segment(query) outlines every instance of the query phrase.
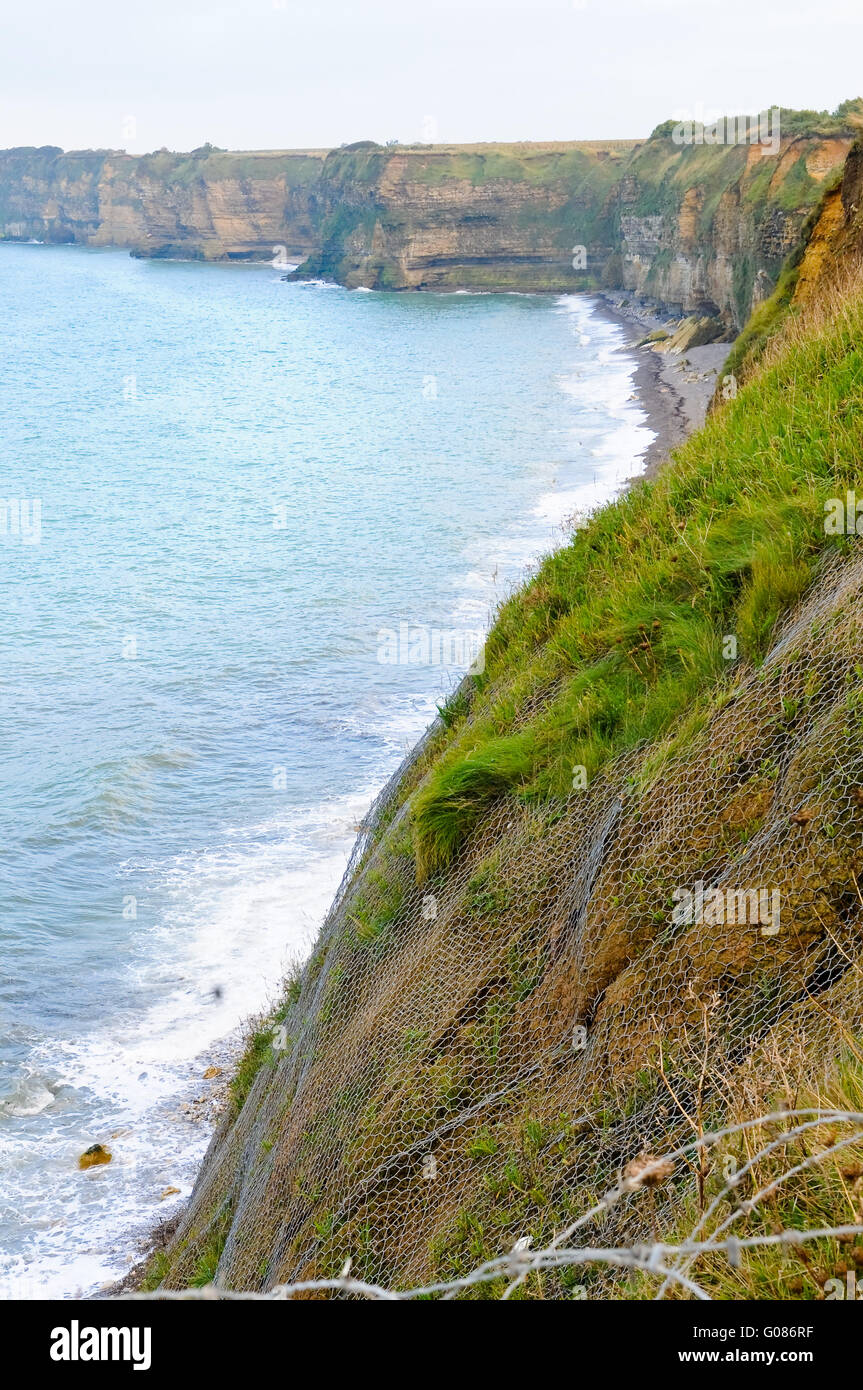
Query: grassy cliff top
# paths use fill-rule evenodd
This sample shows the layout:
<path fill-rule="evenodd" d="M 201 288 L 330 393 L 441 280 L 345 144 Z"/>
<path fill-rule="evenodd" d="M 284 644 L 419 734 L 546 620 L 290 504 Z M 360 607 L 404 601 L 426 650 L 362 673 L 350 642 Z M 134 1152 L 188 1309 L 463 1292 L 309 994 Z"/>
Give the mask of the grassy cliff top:
<path fill-rule="evenodd" d="M 536 169 L 556 176 L 561 162 L 573 156 L 587 156 L 592 161 L 624 162 L 634 154 L 645 171 L 681 147 L 671 141 L 675 122 L 670 120 L 656 127 L 647 138 L 447 143 L 380 143 L 364 139 L 334 148 L 288 148 L 228 151 L 207 144 L 192 152 L 162 150 L 132 155 L 121 149 L 103 149 L 64 151 L 60 146 L 14 147 L 0 151 L 0 163 L 37 163 L 42 169 L 57 161 L 129 160 L 168 172 L 175 168 L 184 170 L 191 163 L 201 171 L 248 169 L 258 172 L 270 165 L 318 163 L 328 158 L 337 160 L 342 168 L 355 162 L 363 170 L 366 161 L 402 157 L 415 165 L 451 163 L 450 177 L 462 177 L 484 167 L 488 177 L 521 177 L 529 169 L 532 177 L 543 177 Z M 781 110 L 782 139 L 809 137 L 819 139 L 854 134 L 863 126 L 863 98 L 842 103 L 834 112 Z M 703 156 L 706 147 L 697 147 Z"/>

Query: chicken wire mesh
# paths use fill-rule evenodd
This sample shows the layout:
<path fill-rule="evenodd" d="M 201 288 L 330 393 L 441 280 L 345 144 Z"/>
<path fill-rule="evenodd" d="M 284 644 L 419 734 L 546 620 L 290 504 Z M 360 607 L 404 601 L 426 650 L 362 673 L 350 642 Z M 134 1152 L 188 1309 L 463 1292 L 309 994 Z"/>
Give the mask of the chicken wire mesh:
<path fill-rule="evenodd" d="M 508 1251 L 551 1250 L 560 1234 L 591 1212 L 590 1245 L 632 1253 L 680 1229 L 678 1268 L 687 1232 L 730 1190 L 728 1179 L 776 1134 L 759 1128 L 755 1149 L 725 1150 L 721 1172 L 703 1135 L 737 1124 L 756 1134 L 753 1119 L 827 1086 L 856 1051 L 863 1008 L 860 965 L 863 904 L 857 878 L 863 844 L 863 561 L 828 559 L 809 596 L 775 636 L 768 656 L 757 669 L 735 661 L 716 692 L 710 715 L 683 737 L 631 751 L 563 801 L 529 804 L 506 796 L 480 819 L 454 865 L 418 884 L 405 783 L 418 777 L 432 732 L 377 800 L 311 958 L 274 1016 L 257 1026 L 258 1069 L 247 1096 L 223 1118 L 166 1260 L 165 1290 L 214 1281 L 220 1289 L 255 1293 L 300 1283 L 299 1295 L 346 1296 L 365 1289 L 414 1290 L 446 1284 L 467 1295 L 496 1285 L 471 1273 Z M 545 1261 L 543 1296 L 621 1297 L 640 1261 Z M 660 1154 L 677 1154 L 659 1181 L 626 1182 Z M 859 1220 L 854 1177 L 831 1227 Z M 857 1134 L 860 1117 L 834 1108 L 834 1113 Z M 758 1180 L 754 1163 L 734 1197 Z M 492 1276 L 507 1284 L 512 1263 Z"/>

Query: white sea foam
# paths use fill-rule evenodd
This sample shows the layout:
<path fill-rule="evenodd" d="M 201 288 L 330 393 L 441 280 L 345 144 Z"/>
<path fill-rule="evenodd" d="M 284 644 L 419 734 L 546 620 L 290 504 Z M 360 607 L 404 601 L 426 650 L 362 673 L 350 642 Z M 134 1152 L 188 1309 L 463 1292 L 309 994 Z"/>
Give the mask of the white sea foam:
<path fill-rule="evenodd" d="M 539 493 L 531 511 L 510 534 L 496 537 L 493 542 L 471 546 L 467 554 L 472 567 L 457 582 L 463 593 L 452 609 L 455 620 L 487 628 L 498 603 L 511 589 L 515 580 L 529 576 L 549 552 L 566 542 L 573 528 L 583 523 L 594 511 L 611 501 L 638 472 L 644 454 L 655 437 L 642 406 L 632 399 L 637 360 L 627 351 L 621 328 L 601 316 L 595 303 L 581 295 L 561 295 L 556 301 L 556 311 L 570 316 L 578 357 L 577 366 L 558 377 L 559 388 L 577 405 L 577 419 L 572 428 L 573 457 L 565 469 L 555 464 L 555 472 L 565 474 L 565 483 L 557 479 Z M 608 417 L 620 423 L 609 431 Z"/>
<path fill-rule="evenodd" d="M 315 278 L 292 281 L 290 283 L 291 287 L 300 288 L 311 288 L 331 290 L 341 290 L 343 287 L 334 281 L 329 281 Z"/>
<path fill-rule="evenodd" d="M 208 1140 L 209 1126 L 193 1120 L 181 1107 L 209 1091 L 202 1072 L 248 1018 L 271 1002 L 288 967 L 307 953 L 343 874 L 358 827 L 378 787 L 369 788 L 286 816 L 285 820 L 226 833 L 224 844 L 205 853 L 182 855 L 170 862 L 130 865 L 138 879 L 147 875 L 167 893 L 170 906 L 159 923 L 141 934 L 131 966 L 146 1008 L 102 1020 L 98 1030 L 36 1047 L 32 1063 L 39 1069 L 6 1105 L 9 1117 L 43 1113 L 39 1165 L 25 1162 L 13 1130 L 0 1133 L 0 1152 L 10 1188 L 6 1193 L 24 1212 L 41 1211 L 38 1225 L 29 1220 L 31 1250 L 26 1264 L 19 1258 L 0 1259 L 0 1296 L 55 1297 L 91 1292 L 126 1269 L 137 1254 L 139 1237 L 188 1194 Z M 114 1155 L 111 1163 L 80 1175 L 73 1160 L 92 1141 L 103 1143 Z M 96 1135 L 83 1127 L 94 1112 L 101 1117 Z M 171 1202 L 159 1201 L 167 1187 L 180 1188 Z"/>

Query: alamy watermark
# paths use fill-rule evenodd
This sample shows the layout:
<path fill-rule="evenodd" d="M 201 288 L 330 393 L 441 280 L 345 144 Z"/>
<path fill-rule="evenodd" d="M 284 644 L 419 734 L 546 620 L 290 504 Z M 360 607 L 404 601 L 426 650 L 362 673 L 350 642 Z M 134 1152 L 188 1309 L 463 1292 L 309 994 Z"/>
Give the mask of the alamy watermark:
<path fill-rule="evenodd" d="M 676 925 L 745 925 L 760 926 L 762 936 L 776 936 L 780 931 L 780 891 L 776 888 L 705 888 L 704 881 L 697 881 L 693 890 L 681 887 L 675 888 L 672 894 L 673 903 L 672 922 Z"/>
<path fill-rule="evenodd" d="M 835 497 L 827 499 L 824 504 L 825 517 L 824 524 L 825 535 L 863 535 L 863 497 L 858 501 L 855 491 L 847 491 L 845 498 Z"/>
<path fill-rule="evenodd" d="M 26 545 L 36 545 L 41 543 L 41 499 L 0 498 L 0 540 L 16 539 Z"/>
<path fill-rule="evenodd" d="M 837 1277 L 827 1279 L 823 1286 L 825 1301 L 858 1301 L 863 1300 L 863 1284 L 858 1286 L 857 1274 L 855 1270 L 848 1269 L 844 1281 Z"/>
<path fill-rule="evenodd" d="M 780 107 L 774 107 L 769 110 L 763 110 L 755 117 L 746 115 L 722 116 L 706 122 L 701 111 L 694 117 L 684 112 L 673 128 L 672 139 L 676 145 L 707 145 L 728 146 L 743 145 L 760 146 L 762 155 L 776 155 L 780 150 Z"/>
<path fill-rule="evenodd" d="M 72 1319 L 69 1326 L 56 1326 L 51 1333 L 50 1360 L 60 1362 L 97 1361 L 124 1362 L 131 1363 L 134 1371 L 148 1370 L 152 1363 L 152 1330 L 148 1327 L 134 1327 L 82 1326 L 77 1319 Z"/>
<path fill-rule="evenodd" d="M 484 632 L 476 629 L 440 629 L 402 622 L 397 629 L 381 629 L 378 633 L 377 659 L 380 664 L 405 666 L 414 665 L 453 666 L 467 669 L 477 675 L 484 670 Z"/>

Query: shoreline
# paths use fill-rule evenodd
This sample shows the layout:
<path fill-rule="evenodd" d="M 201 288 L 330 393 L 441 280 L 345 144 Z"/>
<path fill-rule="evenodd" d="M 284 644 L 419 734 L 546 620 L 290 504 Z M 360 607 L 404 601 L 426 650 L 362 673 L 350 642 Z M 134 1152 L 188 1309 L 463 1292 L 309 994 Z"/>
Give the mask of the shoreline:
<path fill-rule="evenodd" d="M 733 340 L 714 343 L 680 352 L 659 352 L 649 345 L 637 346 L 646 334 L 658 329 L 669 331 L 680 322 L 680 317 L 661 312 L 623 291 L 597 291 L 594 295 L 599 313 L 622 328 L 627 336 L 626 350 L 632 352 L 637 361 L 634 383 L 636 396 L 647 416 L 647 424 L 656 437 L 642 456 L 644 466 L 629 482 L 655 478 L 670 453 L 703 425 L 721 368 L 733 345 Z"/>

